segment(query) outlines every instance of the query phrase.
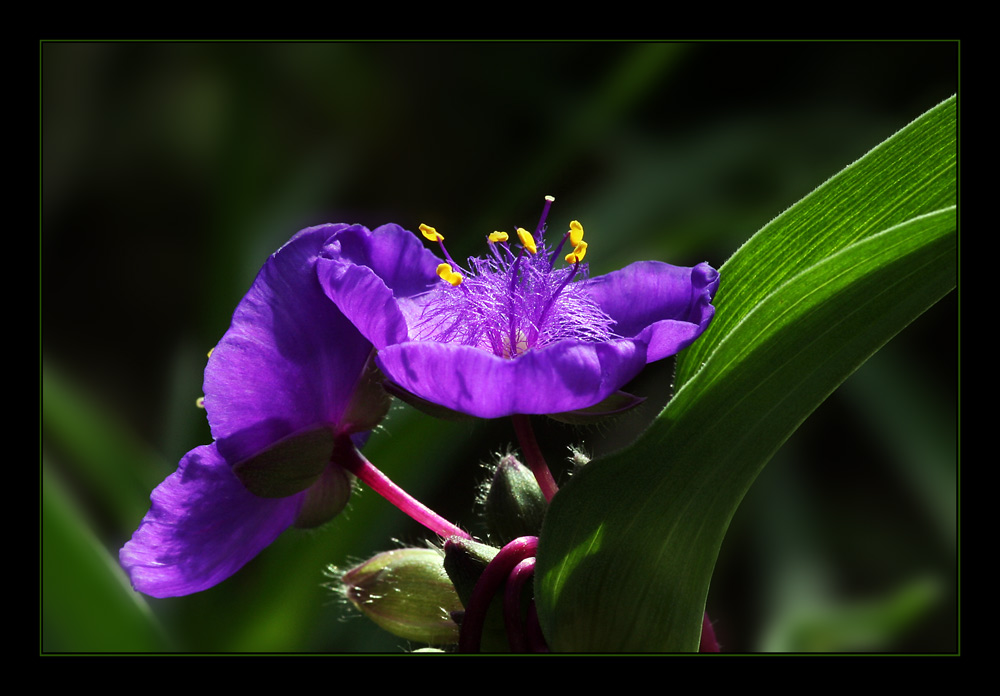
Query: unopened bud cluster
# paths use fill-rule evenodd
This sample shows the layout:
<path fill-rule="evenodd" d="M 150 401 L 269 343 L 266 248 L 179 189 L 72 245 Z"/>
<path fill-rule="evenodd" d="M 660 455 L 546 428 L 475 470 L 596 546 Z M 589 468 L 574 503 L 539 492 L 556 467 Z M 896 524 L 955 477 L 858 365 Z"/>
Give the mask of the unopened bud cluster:
<path fill-rule="evenodd" d="M 484 517 L 491 545 L 455 537 L 449 540 L 444 551 L 430 548 L 405 548 L 381 553 L 342 574 L 339 587 L 343 594 L 358 610 L 385 630 L 405 639 L 437 646 L 456 645 L 463 612 L 482 573 L 504 545 L 519 537 L 536 536 L 540 531 L 547 503 L 532 473 L 511 454 L 501 456 L 483 495 Z M 507 645 L 499 600 L 495 609 L 491 606 L 483 633 L 484 649 L 505 650 Z"/>

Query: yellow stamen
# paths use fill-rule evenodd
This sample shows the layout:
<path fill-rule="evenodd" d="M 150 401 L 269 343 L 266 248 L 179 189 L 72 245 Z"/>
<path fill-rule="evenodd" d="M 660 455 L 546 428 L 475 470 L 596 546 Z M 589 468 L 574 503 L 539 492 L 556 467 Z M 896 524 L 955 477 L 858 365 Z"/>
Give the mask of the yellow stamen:
<path fill-rule="evenodd" d="M 208 357 L 210 358 L 211 357 L 214 350 L 214 347 L 208 351 L 207 356 Z"/>
<path fill-rule="evenodd" d="M 523 246 L 533 255 L 537 253 L 537 247 L 533 236 L 525 228 L 517 228 L 516 232 Z"/>
<path fill-rule="evenodd" d="M 420 224 L 419 229 L 425 238 L 433 242 L 441 242 L 445 238 L 432 227 L 425 224 Z"/>
<path fill-rule="evenodd" d="M 447 263 L 440 263 L 437 268 L 437 273 L 441 279 L 456 287 L 462 283 L 463 279 L 461 275 L 452 271 L 451 265 Z"/>
<path fill-rule="evenodd" d="M 572 252 L 565 257 L 565 261 L 572 264 L 579 263 L 585 256 L 588 243 L 581 241 L 576 246 Z"/>
<path fill-rule="evenodd" d="M 197 398 L 195 404 L 197 408 L 204 409 L 204 396 L 202 396 Z"/>
<path fill-rule="evenodd" d="M 510 236 L 505 232 L 500 231 L 496 231 L 491 233 L 488 238 L 491 243 L 506 242 Z"/>
<path fill-rule="evenodd" d="M 584 234 L 584 229 L 579 221 L 574 220 L 570 224 L 569 238 L 571 245 L 575 248 L 581 244 Z"/>

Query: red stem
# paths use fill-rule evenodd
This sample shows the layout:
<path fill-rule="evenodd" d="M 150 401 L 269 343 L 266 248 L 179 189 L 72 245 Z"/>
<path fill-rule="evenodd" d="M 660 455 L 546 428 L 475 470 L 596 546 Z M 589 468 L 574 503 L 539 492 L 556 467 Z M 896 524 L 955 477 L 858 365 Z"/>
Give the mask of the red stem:
<path fill-rule="evenodd" d="M 529 416 L 518 414 L 512 416 L 515 431 L 528 467 L 532 471 L 541 490 L 547 501 L 551 501 L 558 489 L 556 484 L 538 445 L 531 425 Z"/>
<path fill-rule="evenodd" d="M 521 619 L 521 595 L 525 583 L 534 577 L 535 557 L 529 557 L 519 562 L 512 570 L 507 580 L 504 599 L 504 615 L 505 627 L 511 652 L 518 653 L 528 652 L 528 641 L 526 635 L 525 626 Z"/>
<path fill-rule="evenodd" d="M 337 442 L 336 463 L 349 471 L 397 508 L 428 529 L 444 538 L 456 536 L 471 540 L 471 535 L 445 519 L 414 498 L 392 481 L 361 454 L 348 437 Z"/>
<path fill-rule="evenodd" d="M 715 633 L 707 612 L 704 612 L 703 621 L 702 633 L 699 652 L 720 652 L 720 647 L 716 638 Z"/>
<path fill-rule="evenodd" d="M 486 613 L 492 599 L 514 568 L 524 559 L 534 557 L 538 543 L 537 537 L 520 537 L 505 545 L 487 566 L 474 587 L 471 597 L 462 620 L 459 636 L 459 653 L 479 652 Z"/>

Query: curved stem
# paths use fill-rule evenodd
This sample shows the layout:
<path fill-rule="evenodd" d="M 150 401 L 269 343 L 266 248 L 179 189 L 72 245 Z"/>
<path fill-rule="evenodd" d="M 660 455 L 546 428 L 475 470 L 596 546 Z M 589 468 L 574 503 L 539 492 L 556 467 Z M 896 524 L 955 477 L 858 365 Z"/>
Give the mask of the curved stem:
<path fill-rule="evenodd" d="M 471 535 L 445 519 L 414 498 L 392 481 L 361 454 L 348 437 L 339 438 L 335 450 L 335 462 L 351 473 L 400 510 L 429 530 L 445 538 L 453 536 L 471 539 Z"/>
<path fill-rule="evenodd" d="M 484 570 L 474 588 L 461 623 L 459 638 L 459 652 L 475 652 L 479 650 L 487 610 L 493 597 L 516 566 L 525 559 L 533 557 L 537 551 L 538 541 L 537 537 L 521 537 L 512 541 L 502 548 Z"/>
<path fill-rule="evenodd" d="M 526 635 L 525 626 L 521 619 L 521 596 L 523 588 L 526 582 L 533 578 L 536 560 L 533 556 L 519 562 L 512 570 L 507 580 L 504 598 L 504 617 L 505 627 L 511 652 L 522 653 L 528 651 L 528 640 Z"/>
<path fill-rule="evenodd" d="M 515 431 L 528 467 L 533 473 L 546 500 L 550 502 L 559 488 L 556 484 L 539 447 L 532 428 L 529 416 L 521 414 L 512 415 Z"/>
<path fill-rule="evenodd" d="M 536 606 L 534 600 L 529 603 L 526 630 L 528 646 L 528 651 L 536 653 L 546 653 L 550 651 L 542 633 L 538 619 Z"/>

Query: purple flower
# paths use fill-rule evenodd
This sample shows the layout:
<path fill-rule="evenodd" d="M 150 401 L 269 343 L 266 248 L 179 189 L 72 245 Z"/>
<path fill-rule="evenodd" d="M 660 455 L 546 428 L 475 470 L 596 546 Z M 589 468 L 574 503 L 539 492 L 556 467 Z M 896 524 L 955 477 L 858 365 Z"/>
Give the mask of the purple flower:
<path fill-rule="evenodd" d="M 359 443 L 384 414 L 388 400 L 377 383 L 370 382 L 372 346 L 325 295 L 316 278 L 315 265 L 324 243 L 347 225 L 324 225 L 303 230 L 269 258 L 235 311 L 230 328 L 212 352 L 205 371 L 204 404 L 215 443 L 188 451 L 174 472 L 152 492 L 150 510 L 119 556 L 136 589 L 154 597 L 180 596 L 207 589 L 232 575 L 290 526 L 311 527 L 330 519 L 347 505 L 353 478 L 335 462 L 334 440 L 350 434 Z"/>
<path fill-rule="evenodd" d="M 534 235 L 519 228 L 520 244 L 511 243 L 505 233 L 490 234 L 486 258 L 471 258 L 463 269 L 440 246 L 448 261 L 436 257 L 416 235 L 392 223 L 372 231 L 357 225 L 341 229 L 327 241 L 316 267 L 328 295 L 378 351 L 376 362 L 388 380 L 422 399 L 471 416 L 493 418 L 517 414 L 554 414 L 592 407 L 616 392 L 648 363 L 673 355 L 691 343 L 706 329 L 715 311 L 710 302 L 720 280 L 717 271 L 704 263 L 688 269 L 654 261 L 639 262 L 604 276 L 588 279 L 582 226 L 575 222 L 553 249 L 544 241 L 544 215 Z M 420 226 L 426 238 L 440 243 L 444 239 L 432 228 Z M 567 240 L 572 251 L 563 258 L 561 252 Z"/>

